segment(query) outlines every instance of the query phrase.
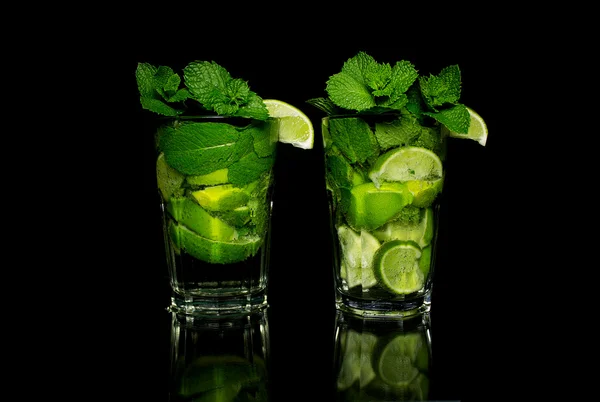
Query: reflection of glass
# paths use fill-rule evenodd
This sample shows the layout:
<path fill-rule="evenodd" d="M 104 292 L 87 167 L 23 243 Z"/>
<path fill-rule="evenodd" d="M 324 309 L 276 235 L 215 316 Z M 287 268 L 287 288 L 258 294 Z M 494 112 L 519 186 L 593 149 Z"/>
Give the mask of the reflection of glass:
<path fill-rule="evenodd" d="M 336 401 L 424 401 L 428 399 L 429 389 L 431 353 L 430 320 L 429 313 L 403 318 L 378 318 L 357 316 L 347 312 L 337 311 L 335 327 L 335 354 L 334 352 Z"/>
<path fill-rule="evenodd" d="M 268 401 L 269 330 L 267 315 L 267 308 L 249 314 L 223 318 L 215 317 L 202 317 L 172 313 L 171 342 L 171 366 L 170 401 Z"/>

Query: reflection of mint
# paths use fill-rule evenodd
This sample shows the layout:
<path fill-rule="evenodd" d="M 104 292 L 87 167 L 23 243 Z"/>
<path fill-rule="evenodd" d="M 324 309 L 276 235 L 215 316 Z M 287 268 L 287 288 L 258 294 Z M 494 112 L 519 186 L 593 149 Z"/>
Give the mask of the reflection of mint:
<path fill-rule="evenodd" d="M 137 63 L 136 76 L 141 104 L 144 109 L 166 116 L 175 116 L 184 114 L 188 107 L 187 102 L 193 100 L 199 103 L 206 111 L 215 113 L 222 116 L 231 116 L 251 118 L 259 120 L 265 120 L 269 117 L 268 112 L 261 98 L 255 93 L 251 91 L 246 81 L 237 78 L 233 79 L 226 70 L 215 62 L 197 61 L 189 64 L 183 70 L 184 78 L 182 86 L 181 77 L 169 67 L 163 66 L 156 67 L 148 63 Z"/>
<path fill-rule="evenodd" d="M 430 127 L 438 122 L 444 125 L 450 130 L 457 133 L 467 133 L 470 123 L 470 116 L 465 106 L 459 103 L 461 91 L 461 77 L 458 65 L 452 65 L 445 68 L 437 75 L 421 76 L 411 63 L 403 60 L 391 65 L 387 63 L 379 63 L 372 57 L 364 52 L 360 52 L 343 64 L 341 72 L 330 76 L 326 86 L 327 98 L 313 98 L 307 102 L 330 115 L 359 113 L 370 114 L 395 113 L 401 120 L 407 118 L 407 113 L 414 115 L 411 124 L 415 122 L 420 125 Z M 408 133 L 403 131 L 403 135 Z M 388 135 L 380 132 L 384 136 Z"/>

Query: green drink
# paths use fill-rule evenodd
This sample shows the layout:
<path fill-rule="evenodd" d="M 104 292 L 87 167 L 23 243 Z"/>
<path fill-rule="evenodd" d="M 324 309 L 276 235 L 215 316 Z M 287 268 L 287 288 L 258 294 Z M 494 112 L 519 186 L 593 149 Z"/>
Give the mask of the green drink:
<path fill-rule="evenodd" d="M 305 149 L 312 148 L 314 137 L 312 125 L 303 113 L 289 104 L 275 100 L 264 100 L 250 90 L 245 81 L 232 78 L 224 68 L 213 62 L 196 61 L 189 64 L 183 69 L 183 79 L 169 67 L 139 63 L 136 74 L 142 107 L 158 115 L 155 134 L 157 188 L 162 215 L 165 250 L 172 291 L 172 311 L 202 314 L 241 313 L 267 305 L 267 291 L 274 166 L 278 141 Z"/>
<path fill-rule="evenodd" d="M 321 125 L 324 146 L 325 172 L 334 247 L 334 266 L 336 301 L 337 307 L 368 315 L 409 315 L 430 310 L 440 208 L 446 170 L 447 142 L 449 138 L 469 138 L 485 145 L 487 128 L 479 115 L 459 102 L 461 86 L 460 69 L 455 65 L 444 68 L 438 75 L 421 76 L 410 62 L 400 61 L 393 65 L 377 62 L 363 51 L 344 63 L 341 72 L 330 77 L 326 87 L 328 98 L 315 98 L 308 101 L 326 113 Z"/>

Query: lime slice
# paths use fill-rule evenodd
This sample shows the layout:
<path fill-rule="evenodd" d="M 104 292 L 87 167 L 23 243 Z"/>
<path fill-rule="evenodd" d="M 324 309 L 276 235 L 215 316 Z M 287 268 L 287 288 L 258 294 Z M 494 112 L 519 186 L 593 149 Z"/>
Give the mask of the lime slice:
<path fill-rule="evenodd" d="M 279 122 L 279 142 L 287 143 L 299 148 L 306 149 L 312 149 L 314 142 L 314 129 L 311 121 L 301 110 L 283 101 L 272 99 L 264 99 L 263 101 L 267 108 L 270 117 L 277 118 Z"/>
<path fill-rule="evenodd" d="M 353 187 L 350 193 L 347 215 L 347 219 L 350 226 L 357 230 L 364 229 L 372 230 L 381 226 L 387 222 L 396 218 L 404 207 L 412 202 L 413 196 L 404 184 L 391 182 L 381 184 L 378 189 L 374 183 L 370 182 Z"/>
<path fill-rule="evenodd" d="M 255 236 L 241 237 L 234 241 L 228 242 L 214 241 L 201 236 L 182 225 L 176 225 L 174 224 L 170 226 L 170 234 L 174 243 L 189 254 L 197 259 L 211 263 L 222 264 L 226 264 L 238 262 L 256 254 L 262 244 L 262 238 Z"/>
<path fill-rule="evenodd" d="M 442 162 L 438 156 L 433 152 L 425 148 L 409 146 L 393 149 L 379 156 L 369 172 L 369 178 L 379 187 L 383 181 L 395 181 L 404 182 L 413 180 L 434 181 L 442 178 L 443 169 Z"/>
<path fill-rule="evenodd" d="M 197 200 L 202 207 L 210 211 L 228 211 L 234 209 L 247 203 L 250 197 L 247 192 L 241 188 L 228 184 L 221 185 L 206 187 L 205 189 L 192 192 L 192 194 Z"/>
<path fill-rule="evenodd" d="M 421 256 L 421 251 L 418 245 L 411 241 L 393 240 L 383 244 L 375 254 L 373 260 L 373 264 L 375 275 L 379 282 L 383 287 L 396 294 L 407 294 L 412 293 L 421 289 L 424 283 L 424 276 L 418 265 L 419 259 Z"/>
<path fill-rule="evenodd" d="M 175 191 L 180 188 L 185 178 L 182 174 L 168 165 L 165 160 L 164 153 L 160 153 L 157 159 L 156 165 L 157 183 L 160 192 L 164 200 L 168 201 Z"/>
<path fill-rule="evenodd" d="M 487 126 L 485 122 L 481 116 L 471 108 L 466 107 L 469 112 L 471 118 L 470 123 L 469 129 L 467 134 L 460 134 L 449 130 L 444 126 L 442 126 L 442 134 L 454 138 L 470 139 L 476 141 L 483 146 L 485 146 L 487 141 L 488 133 Z"/>
<path fill-rule="evenodd" d="M 432 207 L 420 211 L 421 216 L 419 222 L 415 224 L 406 223 L 399 221 L 393 221 L 386 224 L 373 232 L 374 236 L 379 240 L 383 242 L 393 240 L 411 240 L 418 244 L 420 248 L 428 246 L 431 242 L 433 238 L 434 228 L 434 216 Z"/>
<path fill-rule="evenodd" d="M 406 333 L 395 336 L 383 346 L 378 347 L 375 353 L 374 360 L 376 361 L 375 366 L 376 371 L 380 379 L 386 383 L 393 386 L 403 386 L 407 385 L 417 377 L 419 371 L 415 364 L 416 357 L 423 344 L 422 337 L 417 333 Z"/>

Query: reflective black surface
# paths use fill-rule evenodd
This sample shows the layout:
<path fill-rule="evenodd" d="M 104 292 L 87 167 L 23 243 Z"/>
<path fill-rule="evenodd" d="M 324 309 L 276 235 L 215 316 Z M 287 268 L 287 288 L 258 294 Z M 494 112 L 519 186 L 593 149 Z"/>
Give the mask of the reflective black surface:
<path fill-rule="evenodd" d="M 127 132 L 123 158 L 128 164 L 119 165 L 117 175 L 122 182 L 109 202 L 117 201 L 122 221 L 131 231 L 114 242 L 114 247 L 126 251 L 116 258 L 121 266 L 119 293 L 111 318 L 118 349 L 110 382 L 126 384 L 120 392 L 131 401 L 167 401 L 171 384 L 172 316 L 165 308 L 170 302 L 155 188 L 153 143 L 148 115 L 139 108 L 134 73 L 138 61 L 181 68 L 191 60 L 215 60 L 227 68 L 233 76 L 245 78 L 252 89 L 265 98 L 280 99 L 302 108 L 312 120 L 316 131 L 314 150 L 302 150 L 280 144 L 277 158 L 268 313 L 269 344 L 268 393 L 271 401 L 304 400 L 336 400 L 336 313 L 333 302 L 333 285 L 319 122 L 323 115 L 304 102 L 308 99 L 324 95 L 325 82 L 330 75 L 339 71 L 344 61 L 360 50 L 366 50 L 377 59 L 388 62 L 404 59 L 412 60 L 420 70 L 436 73 L 447 64 L 458 63 L 463 74 L 463 102 L 477 111 L 487 121 L 490 137 L 485 148 L 472 141 L 456 140 L 449 143 L 445 193 L 447 202 L 442 211 L 429 331 L 431 340 L 428 370 L 428 400 L 448 401 L 465 399 L 474 385 L 496 384 L 495 380 L 484 373 L 494 364 L 492 340 L 503 329 L 487 326 L 491 318 L 490 305 L 495 303 L 491 290 L 498 287 L 498 274 L 489 264 L 504 257 L 492 251 L 495 246 L 490 237 L 503 214 L 493 190 L 502 180 L 492 167 L 503 162 L 499 127 L 501 117 L 489 99 L 503 84 L 491 79 L 491 66 L 484 57 L 476 57 L 467 50 L 455 49 L 437 53 L 417 46 L 405 49 L 349 46 L 330 49 L 309 46 L 302 49 L 303 57 L 281 48 L 263 54 L 249 48 L 222 49 L 173 45 L 172 52 L 149 47 L 132 48 L 123 71 L 130 83 L 129 112 L 133 118 Z M 214 336 L 210 342 L 217 352 L 221 346 Z"/>

